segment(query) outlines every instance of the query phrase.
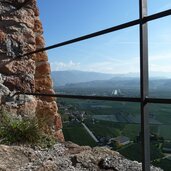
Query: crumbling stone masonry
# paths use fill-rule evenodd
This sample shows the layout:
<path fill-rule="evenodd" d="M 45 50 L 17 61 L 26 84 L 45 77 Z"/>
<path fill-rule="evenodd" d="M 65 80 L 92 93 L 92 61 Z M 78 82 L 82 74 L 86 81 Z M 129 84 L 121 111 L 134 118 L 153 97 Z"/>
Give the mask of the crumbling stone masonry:
<path fill-rule="evenodd" d="M 62 126 L 60 115 L 57 112 L 57 105 L 55 99 L 51 97 L 37 97 L 25 95 L 12 96 L 17 92 L 25 92 L 48 93 L 54 93 L 52 81 L 50 75 L 50 66 L 48 62 L 48 58 L 46 52 L 43 52 L 21 58 L 17 58 L 17 57 L 29 52 L 34 51 L 45 46 L 45 43 L 43 37 L 43 30 L 42 25 L 39 18 L 39 13 L 38 9 L 36 5 L 36 0 L 0 0 L 0 102 L 1 106 L 10 112 L 11 114 L 22 117 L 32 117 L 36 115 L 41 122 L 44 123 L 43 128 L 44 131 L 56 136 L 58 140 L 62 141 L 64 140 L 63 135 L 61 130 Z"/>

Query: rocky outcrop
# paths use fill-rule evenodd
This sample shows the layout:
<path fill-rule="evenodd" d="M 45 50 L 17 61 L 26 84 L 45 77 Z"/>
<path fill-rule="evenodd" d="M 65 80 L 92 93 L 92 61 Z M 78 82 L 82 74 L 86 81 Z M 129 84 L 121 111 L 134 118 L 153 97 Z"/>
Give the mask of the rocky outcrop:
<path fill-rule="evenodd" d="M 118 152 L 112 151 L 104 147 L 103 148 L 97 147 L 93 148 L 93 149 L 87 146 L 79 146 L 69 142 L 64 143 L 66 144 L 59 144 L 61 143 L 56 144 L 50 149 L 41 149 L 37 147 L 32 148 L 19 146 L 10 146 L 0 145 L 0 170 L 17 171 L 102 171 L 106 170 L 111 171 L 142 171 L 141 163 L 135 161 L 131 161 L 126 159 L 121 155 Z M 162 171 L 162 169 L 151 166 L 151 171 Z"/>
<path fill-rule="evenodd" d="M 63 141 L 63 135 L 61 129 L 62 127 L 60 115 L 57 112 L 57 106 L 54 98 L 48 97 L 47 98 L 41 97 L 37 97 L 25 95 L 19 95 L 17 96 L 13 95 L 17 92 L 38 93 L 54 93 L 52 81 L 50 75 L 50 66 L 46 52 L 42 52 L 35 54 L 27 56 L 22 57 L 22 55 L 36 50 L 45 47 L 45 42 L 43 38 L 43 30 L 42 25 L 39 18 L 39 12 L 36 5 L 36 0 L 1 0 L 0 3 L 0 102 L 1 106 L 11 113 L 15 114 L 16 116 L 20 115 L 29 117 L 35 115 L 41 120 L 44 120 L 44 131 L 48 133 L 53 134 L 59 139 L 57 140 Z"/>

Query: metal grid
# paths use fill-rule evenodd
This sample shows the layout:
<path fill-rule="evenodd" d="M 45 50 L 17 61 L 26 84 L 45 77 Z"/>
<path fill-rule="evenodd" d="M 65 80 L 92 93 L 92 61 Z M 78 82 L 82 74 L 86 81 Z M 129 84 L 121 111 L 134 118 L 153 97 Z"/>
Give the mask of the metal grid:
<path fill-rule="evenodd" d="M 33 54 L 60 47 L 74 43 L 92 38 L 99 36 L 116 31 L 127 28 L 132 26 L 139 25 L 140 47 L 140 90 L 141 94 L 140 98 L 126 97 L 118 97 L 96 96 L 87 96 L 77 95 L 55 94 L 45 94 L 35 93 L 19 92 L 14 95 L 21 94 L 31 95 L 38 96 L 47 96 L 67 98 L 87 99 L 94 100 L 101 100 L 118 101 L 135 102 L 139 102 L 141 105 L 141 124 L 142 140 L 143 138 L 142 145 L 142 160 L 142 169 L 145 171 L 150 171 L 150 139 L 149 135 L 148 106 L 149 103 L 154 103 L 171 104 L 171 99 L 151 98 L 148 97 L 148 91 L 149 87 L 148 86 L 149 82 L 148 73 L 148 34 L 147 23 L 150 21 L 171 15 L 171 9 L 164 11 L 151 15 L 147 16 L 147 0 L 139 0 L 139 19 L 135 20 L 103 30 L 86 35 L 73 39 L 50 46 L 43 48 L 39 49 L 35 51 L 24 54 L 21 56 L 17 56 L 17 58 L 21 58 L 26 56 L 28 57 Z"/>

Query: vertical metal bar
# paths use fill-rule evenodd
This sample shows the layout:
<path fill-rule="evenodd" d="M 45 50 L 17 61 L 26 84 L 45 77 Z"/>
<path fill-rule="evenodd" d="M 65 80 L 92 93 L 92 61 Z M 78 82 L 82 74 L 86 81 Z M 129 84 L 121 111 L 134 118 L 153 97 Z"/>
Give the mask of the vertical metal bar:
<path fill-rule="evenodd" d="M 147 23 L 142 21 L 145 16 L 147 16 L 147 0 L 139 0 L 139 9 L 141 22 L 140 25 L 140 81 L 141 101 L 141 123 L 142 149 L 142 167 L 143 171 L 150 171 L 150 147 L 149 124 L 148 105 L 146 102 L 145 98 L 148 97 L 148 86 L 149 82 L 148 75 L 148 34 Z"/>

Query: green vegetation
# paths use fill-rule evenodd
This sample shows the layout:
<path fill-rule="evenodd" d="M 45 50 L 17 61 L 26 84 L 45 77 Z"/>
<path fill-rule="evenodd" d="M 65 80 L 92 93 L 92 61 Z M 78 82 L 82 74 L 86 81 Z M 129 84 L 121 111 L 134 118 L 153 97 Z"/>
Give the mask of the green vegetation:
<path fill-rule="evenodd" d="M 142 157 L 141 144 L 137 143 L 133 143 L 133 144 L 128 145 L 118 150 L 122 155 L 132 160 L 135 160 L 140 162 L 142 161 Z M 151 160 L 156 160 L 154 159 L 162 158 L 163 156 L 163 155 L 160 149 L 157 144 L 151 143 L 150 151 L 151 155 Z"/>
<path fill-rule="evenodd" d="M 93 125 L 92 121 L 88 120 L 85 121 L 86 124 L 94 134 L 98 137 L 112 137 L 110 138 L 116 137 L 121 135 L 128 136 L 131 140 L 135 140 L 135 138 L 139 133 L 140 129 L 140 125 L 138 124 L 133 124 L 117 123 L 112 122 L 108 121 L 96 121 Z"/>
<path fill-rule="evenodd" d="M 171 149 L 171 142 L 166 142 L 162 145 L 164 146 L 162 147 L 169 148 Z"/>
<path fill-rule="evenodd" d="M 138 103 L 132 104 L 134 103 L 119 102 L 103 101 L 87 100 L 69 99 L 65 99 L 60 98 L 58 99 L 58 103 L 60 102 L 61 104 L 61 101 L 64 106 L 69 105 L 73 106 L 73 108 L 76 108 L 80 110 L 84 110 L 85 111 L 89 113 L 87 114 L 94 115 L 105 115 L 103 114 L 111 115 L 115 113 L 122 113 L 126 114 L 130 113 L 134 115 L 136 115 L 140 113 L 140 106 Z"/>
<path fill-rule="evenodd" d="M 171 171 L 171 160 L 167 159 L 163 159 L 159 160 L 156 160 L 153 162 L 152 163 L 154 166 L 162 168 L 164 171 Z"/>
<path fill-rule="evenodd" d="M 86 100 L 70 99 L 66 99 L 59 98 L 58 103 L 62 102 L 63 106 L 71 105 L 71 111 L 85 111 L 87 115 L 86 114 L 86 119 L 92 120 L 92 116 L 99 115 L 117 115 L 117 118 L 118 122 L 113 122 L 113 124 L 110 124 L 111 121 L 105 124 L 102 120 L 99 120 L 99 123 L 96 123 L 96 125 L 100 130 L 102 126 L 98 125 L 101 124 L 103 125 L 103 129 L 106 125 L 108 125 L 106 129 L 111 129 L 116 128 L 120 121 L 129 119 L 128 115 L 132 117 L 135 121 L 136 120 L 138 116 L 140 119 L 140 107 L 139 103 L 118 102 L 104 101 Z M 155 105 L 157 104 L 151 104 L 149 105 L 150 109 L 150 114 L 152 114 L 153 118 L 153 120 L 155 120 L 161 123 L 161 125 L 154 124 L 150 124 L 151 132 L 158 134 L 158 135 L 171 140 L 171 131 L 166 131 L 171 129 L 171 109 L 170 105 L 166 104 L 165 105 L 161 104 Z M 134 135 L 137 135 L 137 133 L 140 129 L 140 125 L 139 124 L 125 123 L 121 123 L 121 124 L 126 126 L 122 126 L 122 131 L 119 127 L 122 135 L 126 135 L 127 136 L 133 140 L 134 139 Z M 95 126 L 91 125 L 94 130 L 93 130 L 96 135 L 102 134 L 101 131 L 98 131 L 98 128 L 94 128 L 94 127 Z M 112 132 L 110 130 L 108 134 L 113 135 L 118 134 L 118 130 Z M 66 121 L 68 116 L 64 114 L 62 114 L 64 119 L 62 120 Z"/>
<path fill-rule="evenodd" d="M 65 138 L 66 141 L 71 141 L 80 145 L 88 145 L 93 147 L 97 145 L 87 132 L 82 125 L 78 123 L 72 124 L 64 123 L 63 127 L 64 125 L 63 131 Z"/>
<path fill-rule="evenodd" d="M 155 115 L 156 119 L 160 121 L 162 123 L 166 125 L 170 125 L 171 123 L 171 106 L 168 104 L 156 104 L 158 105 L 154 104 L 150 104 L 149 106 L 150 112 L 151 113 Z"/>
<path fill-rule="evenodd" d="M 142 156 L 141 148 L 140 144 L 136 143 L 134 143 L 129 145 L 128 145 L 124 147 L 119 150 L 118 151 L 124 156 L 132 160 L 135 160 L 141 162 L 142 160 L 141 154 Z"/>
<path fill-rule="evenodd" d="M 141 129 L 140 126 L 140 124 L 124 124 L 124 127 L 122 131 L 122 135 L 127 136 L 132 140 L 134 141 L 136 136 L 138 135 Z"/>
<path fill-rule="evenodd" d="M 1 115 L 0 130 L 1 143 L 7 143 L 11 144 L 16 143 L 33 143 L 37 142 L 40 137 L 40 133 L 39 129 L 38 124 L 35 118 L 31 119 L 20 119 L 12 117 L 12 115 L 10 118 L 9 114 L 3 112 Z"/>
<path fill-rule="evenodd" d="M 67 116 L 64 116 L 66 121 L 68 117 L 72 116 L 73 119 L 79 117 L 79 113 L 85 112 L 84 118 L 84 122 L 100 142 L 100 145 L 106 145 L 111 137 L 112 138 L 122 135 L 130 138 L 131 143 L 124 146 L 118 148 L 114 143 L 109 145 L 113 148 L 111 149 L 117 150 L 123 155 L 127 158 L 132 160 L 141 161 L 141 155 L 142 157 L 141 149 L 141 145 L 139 141 L 138 143 L 137 135 L 139 135 L 141 129 L 140 125 L 140 107 L 139 103 L 116 102 L 106 101 L 85 100 L 69 99 L 58 99 L 58 103 L 62 102 L 64 107 L 68 109 Z M 169 141 L 171 141 L 171 131 L 169 131 L 171 128 L 171 106 L 167 104 L 149 104 L 150 111 L 150 131 L 152 135 L 156 135 L 155 137 L 151 136 L 151 163 L 158 167 L 160 167 L 167 171 L 171 168 L 171 160 L 164 158 L 164 154 L 163 147 L 167 148 L 171 147 Z M 64 124 L 64 134 L 67 137 L 66 140 L 70 140 L 82 145 L 90 145 L 92 146 L 90 141 L 86 138 L 82 141 L 83 134 L 86 134 L 85 130 L 79 126 L 69 121 L 68 124 Z M 139 121 L 139 122 L 134 123 L 131 121 Z M 65 115 L 65 111 L 63 114 Z"/>
<path fill-rule="evenodd" d="M 167 139 L 171 140 L 171 130 L 170 132 L 171 128 L 171 125 L 162 125 L 157 129 L 159 129 L 158 134 L 164 137 L 164 139 L 169 140 Z"/>
<path fill-rule="evenodd" d="M 117 124 L 115 125 L 114 123 L 106 121 L 101 121 L 95 122 L 93 125 L 92 121 L 88 120 L 85 121 L 86 124 L 93 133 L 98 137 L 105 137 L 109 136 L 112 137 L 119 136 L 121 133 L 120 128 L 123 127 Z"/>
<path fill-rule="evenodd" d="M 42 147 L 50 147 L 56 142 L 55 138 L 49 135 L 44 134 L 41 130 L 38 123 L 37 118 L 19 118 L 12 116 L 9 114 L 3 111 L 1 111 L 0 114 L 0 143 L 5 144 L 9 144 L 7 145 L 14 144 L 25 144 L 38 145 Z"/>

